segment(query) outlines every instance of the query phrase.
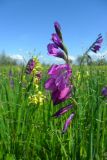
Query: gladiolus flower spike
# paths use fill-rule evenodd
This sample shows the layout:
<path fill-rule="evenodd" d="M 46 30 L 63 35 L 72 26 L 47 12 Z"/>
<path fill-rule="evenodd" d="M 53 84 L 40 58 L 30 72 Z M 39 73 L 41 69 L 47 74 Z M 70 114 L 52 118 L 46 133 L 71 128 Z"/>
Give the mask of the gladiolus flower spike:
<path fill-rule="evenodd" d="M 72 86 L 70 82 L 70 78 L 72 74 L 72 70 L 69 63 L 68 58 L 68 52 L 65 46 L 64 46 L 62 37 L 61 28 L 58 22 L 55 22 L 54 25 L 56 33 L 53 33 L 52 35 L 52 39 L 53 43 L 49 43 L 47 46 L 48 51 L 49 55 L 52 55 L 56 57 L 61 58 L 66 62 L 66 64 L 62 64 L 56 65 L 58 64 L 53 64 L 48 71 L 49 78 L 45 83 L 45 89 L 49 90 L 51 93 L 51 98 L 53 102 L 54 105 L 56 105 L 63 102 L 68 99 L 72 96 L 71 89 L 72 91 Z M 56 118 L 62 116 L 64 114 L 73 107 L 72 104 L 70 104 L 60 109 L 55 113 L 51 116 Z M 74 114 L 73 112 L 67 120 L 64 126 L 63 132 L 64 132 L 68 129 L 67 128 L 74 116 Z"/>
<path fill-rule="evenodd" d="M 35 89 L 35 94 L 31 95 L 29 95 L 29 106 L 30 104 L 39 105 L 43 105 L 44 101 L 46 98 L 46 97 L 42 92 L 41 90 L 40 92 L 39 83 L 41 79 L 42 73 L 42 66 L 37 57 L 34 57 L 28 61 L 26 68 L 26 74 L 28 74 L 32 75 L 32 78 L 30 84 L 28 86 L 28 90 L 30 87 L 32 83 L 33 85 L 32 84 L 34 91 Z"/>
<path fill-rule="evenodd" d="M 96 53 L 98 52 L 96 51 L 99 51 L 101 47 L 101 45 L 103 41 L 102 35 L 100 34 L 99 34 L 97 39 L 96 40 L 92 45 L 90 48 L 90 50 Z"/>
<path fill-rule="evenodd" d="M 31 73 L 35 66 L 35 62 L 34 59 L 30 59 L 27 64 L 26 69 L 26 74 L 31 74 Z"/>
<path fill-rule="evenodd" d="M 54 25 L 56 33 L 53 33 L 52 36 L 51 41 L 52 39 L 53 43 L 49 43 L 47 46 L 47 48 L 49 55 L 50 55 L 64 59 L 67 63 L 68 59 L 68 53 L 66 48 L 64 44 L 63 43 L 62 35 L 61 30 L 61 28 L 58 22 L 55 22 Z"/>
<path fill-rule="evenodd" d="M 31 74 L 36 75 L 40 76 L 41 73 L 40 73 L 42 69 L 42 66 L 37 57 L 33 57 L 33 58 L 29 60 L 26 66 L 26 74 L 30 74 L 33 73 Z"/>

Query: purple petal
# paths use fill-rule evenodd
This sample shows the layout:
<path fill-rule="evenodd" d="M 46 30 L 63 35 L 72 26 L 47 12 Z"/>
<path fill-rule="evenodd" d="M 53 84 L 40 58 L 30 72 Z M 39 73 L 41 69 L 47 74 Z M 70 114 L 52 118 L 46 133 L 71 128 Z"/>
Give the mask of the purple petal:
<path fill-rule="evenodd" d="M 35 61 L 32 59 L 30 59 L 27 64 L 26 67 L 26 74 L 30 74 L 34 68 L 35 66 Z"/>
<path fill-rule="evenodd" d="M 72 108 L 73 107 L 70 103 L 70 105 L 67 105 L 67 106 L 60 109 L 54 114 L 53 113 L 53 117 L 58 117 L 62 115 Z"/>
<path fill-rule="evenodd" d="M 58 75 L 60 76 L 56 78 L 58 79 L 55 80 L 56 87 L 57 86 L 59 91 L 63 90 L 69 83 L 68 78 L 65 79 L 63 75 Z"/>
<path fill-rule="evenodd" d="M 56 32 L 61 30 L 60 24 L 56 21 L 55 23 L 54 21 L 54 25 Z"/>
<path fill-rule="evenodd" d="M 61 93 L 57 90 L 53 91 L 51 96 L 53 101 L 53 104 L 56 105 L 60 103 L 62 101 L 60 100 L 59 100 L 58 96 L 59 98 L 59 93 Z"/>
<path fill-rule="evenodd" d="M 55 65 L 53 64 L 48 71 L 48 74 L 51 75 L 59 75 L 61 73 L 65 73 L 65 71 L 68 75 L 68 77 L 70 77 L 72 72 L 71 68 L 69 64 L 65 64 Z"/>
<path fill-rule="evenodd" d="M 59 97 L 59 99 L 67 99 L 70 94 L 71 90 L 71 88 L 69 87 L 67 87 L 62 90 L 61 91 Z"/>
<path fill-rule="evenodd" d="M 69 78 L 70 78 L 72 71 L 70 67 L 71 66 L 67 64 L 55 65 L 53 64 L 48 71 L 48 73 L 50 76 L 50 78 L 46 81 L 45 86 L 45 88 L 52 91 L 51 97 L 53 101 L 53 104 L 56 105 L 64 101 L 70 97 L 71 95 L 71 89 L 72 89 Z"/>
<path fill-rule="evenodd" d="M 62 133 L 65 133 L 73 118 L 75 114 L 76 113 L 72 113 L 66 121 L 63 128 Z"/>
<path fill-rule="evenodd" d="M 100 34 L 99 34 L 97 39 L 96 40 L 90 48 L 90 50 L 96 53 L 98 52 L 96 51 L 99 51 L 101 47 L 101 45 L 103 41 L 102 35 Z"/>
<path fill-rule="evenodd" d="M 56 45 L 62 49 L 63 48 L 62 41 L 57 34 L 53 33 L 52 36 L 52 40 Z"/>
<path fill-rule="evenodd" d="M 62 91 L 60 91 L 57 89 L 58 90 L 54 90 L 52 93 L 52 96 L 53 104 L 56 105 L 62 102 L 63 102 L 70 97 L 70 91 L 71 93 L 70 89 L 68 93 L 67 91 L 66 93 L 62 95 L 62 96 L 61 98 Z"/>
<path fill-rule="evenodd" d="M 58 46 L 57 45 L 53 43 L 49 43 L 47 46 L 48 52 L 51 53 L 53 48 L 57 50 L 58 48 Z"/>
<path fill-rule="evenodd" d="M 48 44 L 47 48 L 50 55 L 56 56 L 57 57 L 65 59 L 64 58 L 64 53 L 58 49 L 58 48 L 54 43 L 52 44 Z"/>
<path fill-rule="evenodd" d="M 53 64 L 48 71 L 48 74 L 51 75 L 56 75 L 58 72 L 57 67 L 58 69 L 58 65 L 55 65 Z"/>
<path fill-rule="evenodd" d="M 61 28 L 58 22 L 55 22 L 54 24 L 55 30 L 60 39 L 62 40 L 62 37 Z"/>
<path fill-rule="evenodd" d="M 100 39 L 96 41 L 97 43 L 101 44 L 103 41 L 103 39 Z"/>
<path fill-rule="evenodd" d="M 54 90 L 52 91 L 56 90 L 55 80 L 53 78 L 49 78 L 45 83 L 45 89 L 50 90 Z"/>
<path fill-rule="evenodd" d="M 101 92 L 104 97 L 107 97 L 107 86 L 103 87 L 103 88 Z"/>
<path fill-rule="evenodd" d="M 102 48 L 98 45 L 95 45 L 91 50 L 96 53 L 98 51 L 100 50 L 98 49 Z"/>

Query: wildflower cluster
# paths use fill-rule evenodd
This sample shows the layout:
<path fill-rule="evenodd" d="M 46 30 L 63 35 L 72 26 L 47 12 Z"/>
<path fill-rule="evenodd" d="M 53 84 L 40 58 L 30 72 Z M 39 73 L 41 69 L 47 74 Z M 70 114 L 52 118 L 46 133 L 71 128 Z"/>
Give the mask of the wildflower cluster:
<path fill-rule="evenodd" d="M 26 74 L 31 74 L 35 75 L 34 74 L 38 76 L 36 77 L 40 77 L 40 73 L 41 75 L 40 71 L 42 70 L 42 66 L 37 57 L 34 57 L 28 61 L 26 68 Z"/>
<path fill-rule="evenodd" d="M 48 51 L 49 54 L 54 56 L 57 57 L 64 59 L 66 63 L 65 64 L 61 64 L 57 65 L 58 64 L 53 64 L 48 71 L 48 75 L 50 76 L 48 80 L 46 81 L 45 86 L 46 89 L 51 91 L 51 97 L 54 105 L 56 105 L 62 102 L 63 102 L 68 99 L 72 96 L 71 92 L 72 88 L 72 86 L 70 82 L 70 78 L 72 74 L 72 71 L 69 63 L 68 54 L 67 50 L 64 44 L 63 45 L 63 40 L 61 30 L 61 28 L 58 22 L 55 22 L 54 25 L 56 33 L 53 33 L 51 38 L 53 42 L 54 43 L 49 43 L 47 47 Z M 53 115 L 54 117 L 58 117 L 62 115 L 68 111 L 68 110 L 72 109 L 73 106 L 70 104 L 60 109 L 55 113 Z M 68 126 L 73 118 L 75 114 L 76 113 L 72 113 L 68 119 L 66 121 L 63 128 L 63 134 L 66 131 Z"/>
<path fill-rule="evenodd" d="M 39 91 L 34 95 L 29 96 L 29 103 L 34 104 L 44 105 L 43 104 L 44 100 L 46 97 L 41 93 L 43 92 Z"/>
<path fill-rule="evenodd" d="M 99 51 L 101 47 L 101 45 L 103 41 L 102 35 L 100 34 L 99 34 L 97 39 L 95 41 L 90 47 L 90 50 L 96 53 L 98 52 L 96 51 Z"/>
<path fill-rule="evenodd" d="M 33 82 L 32 80 L 34 88 L 35 92 L 35 93 L 34 95 L 30 95 L 29 98 L 29 104 L 36 104 L 43 105 L 44 99 L 46 98 L 39 89 L 39 83 L 42 75 L 41 70 L 42 72 L 42 66 L 37 58 L 38 57 L 33 57 L 35 58 L 30 59 L 27 64 L 26 69 L 26 74 L 31 74 L 32 76 Z"/>
<path fill-rule="evenodd" d="M 85 53 L 84 54 L 82 60 L 81 58 L 81 63 L 79 64 L 83 64 L 82 63 L 85 58 L 87 59 L 87 63 L 89 64 L 93 61 L 92 60 L 89 54 L 87 53 L 90 51 L 94 51 L 92 52 L 96 53 L 100 50 L 103 40 L 103 38 L 101 34 L 99 34 L 98 37 L 88 49 L 88 51 L 87 49 Z"/>

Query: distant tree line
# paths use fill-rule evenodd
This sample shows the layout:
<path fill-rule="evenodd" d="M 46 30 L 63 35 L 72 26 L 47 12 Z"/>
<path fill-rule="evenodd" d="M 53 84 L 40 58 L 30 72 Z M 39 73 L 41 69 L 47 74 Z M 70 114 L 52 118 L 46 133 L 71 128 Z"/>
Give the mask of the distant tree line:
<path fill-rule="evenodd" d="M 91 57 L 89 58 L 89 57 L 84 58 L 84 60 L 83 60 L 83 56 L 79 56 L 77 57 L 76 62 L 77 65 L 80 65 L 81 64 L 81 61 L 82 61 L 82 65 L 90 64 L 89 65 L 92 64 L 92 65 L 107 65 L 107 60 L 105 58 L 97 59 L 97 60 L 93 60 L 93 59 L 91 59 Z M 83 61 L 82 60 L 83 60 Z"/>
<path fill-rule="evenodd" d="M 0 65 L 11 65 L 9 64 L 13 65 L 17 65 L 17 60 L 13 59 L 5 54 L 4 50 L 1 54 L 0 52 Z"/>
<path fill-rule="evenodd" d="M 90 64 L 89 65 L 91 64 L 94 65 L 107 65 L 107 59 L 103 58 L 96 60 L 91 59 L 88 57 L 84 58 L 83 62 L 82 60 L 83 58 L 83 56 L 78 56 L 75 62 L 76 65 L 80 65 L 81 64 L 81 60 L 82 61 L 82 65 Z M 18 59 L 14 59 L 9 56 L 6 55 L 4 51 L 3 50 L 1 54 L 0 52 L 0 65 L 24 65 L 24 64 L 20 62 L 20 63 L 16 60 Z M 49 67 L 51 65 L 48 64 L 44 64 L 43 62 L 43 66 Z"/>

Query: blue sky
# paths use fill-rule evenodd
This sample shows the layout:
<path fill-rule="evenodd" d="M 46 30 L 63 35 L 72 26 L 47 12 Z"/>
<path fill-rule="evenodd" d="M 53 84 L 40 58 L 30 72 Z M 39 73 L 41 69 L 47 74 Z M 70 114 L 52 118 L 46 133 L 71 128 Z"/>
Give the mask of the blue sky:
<path fill-rule="evenodd" d="M 104 38 L 104 41 L 101 52 L 105 52 L 107 49 L 107 1 L 105 0 L 47 0 L 0 0 L 0 52 L 4 50 L 8 54 L 12 56 L 18 55 L 22 55 L 26 59 L 30 58 L 28 52 L 32 52 L 36 49 L 35 53 L 41 53 L 41 61 L 53 61 L 54 57 L 50 58 L 47 52 L 47 45 L 50 41 L 51 35 L 54 31 L 53 25 L 54 21 L 58 21 L 60 23 L 62 30 L 64 41 L 69 51 L 70 56 L 76 57 L 84 52 L 92 42 L 96 39 L 98 34 L 101 32 Z"/>

